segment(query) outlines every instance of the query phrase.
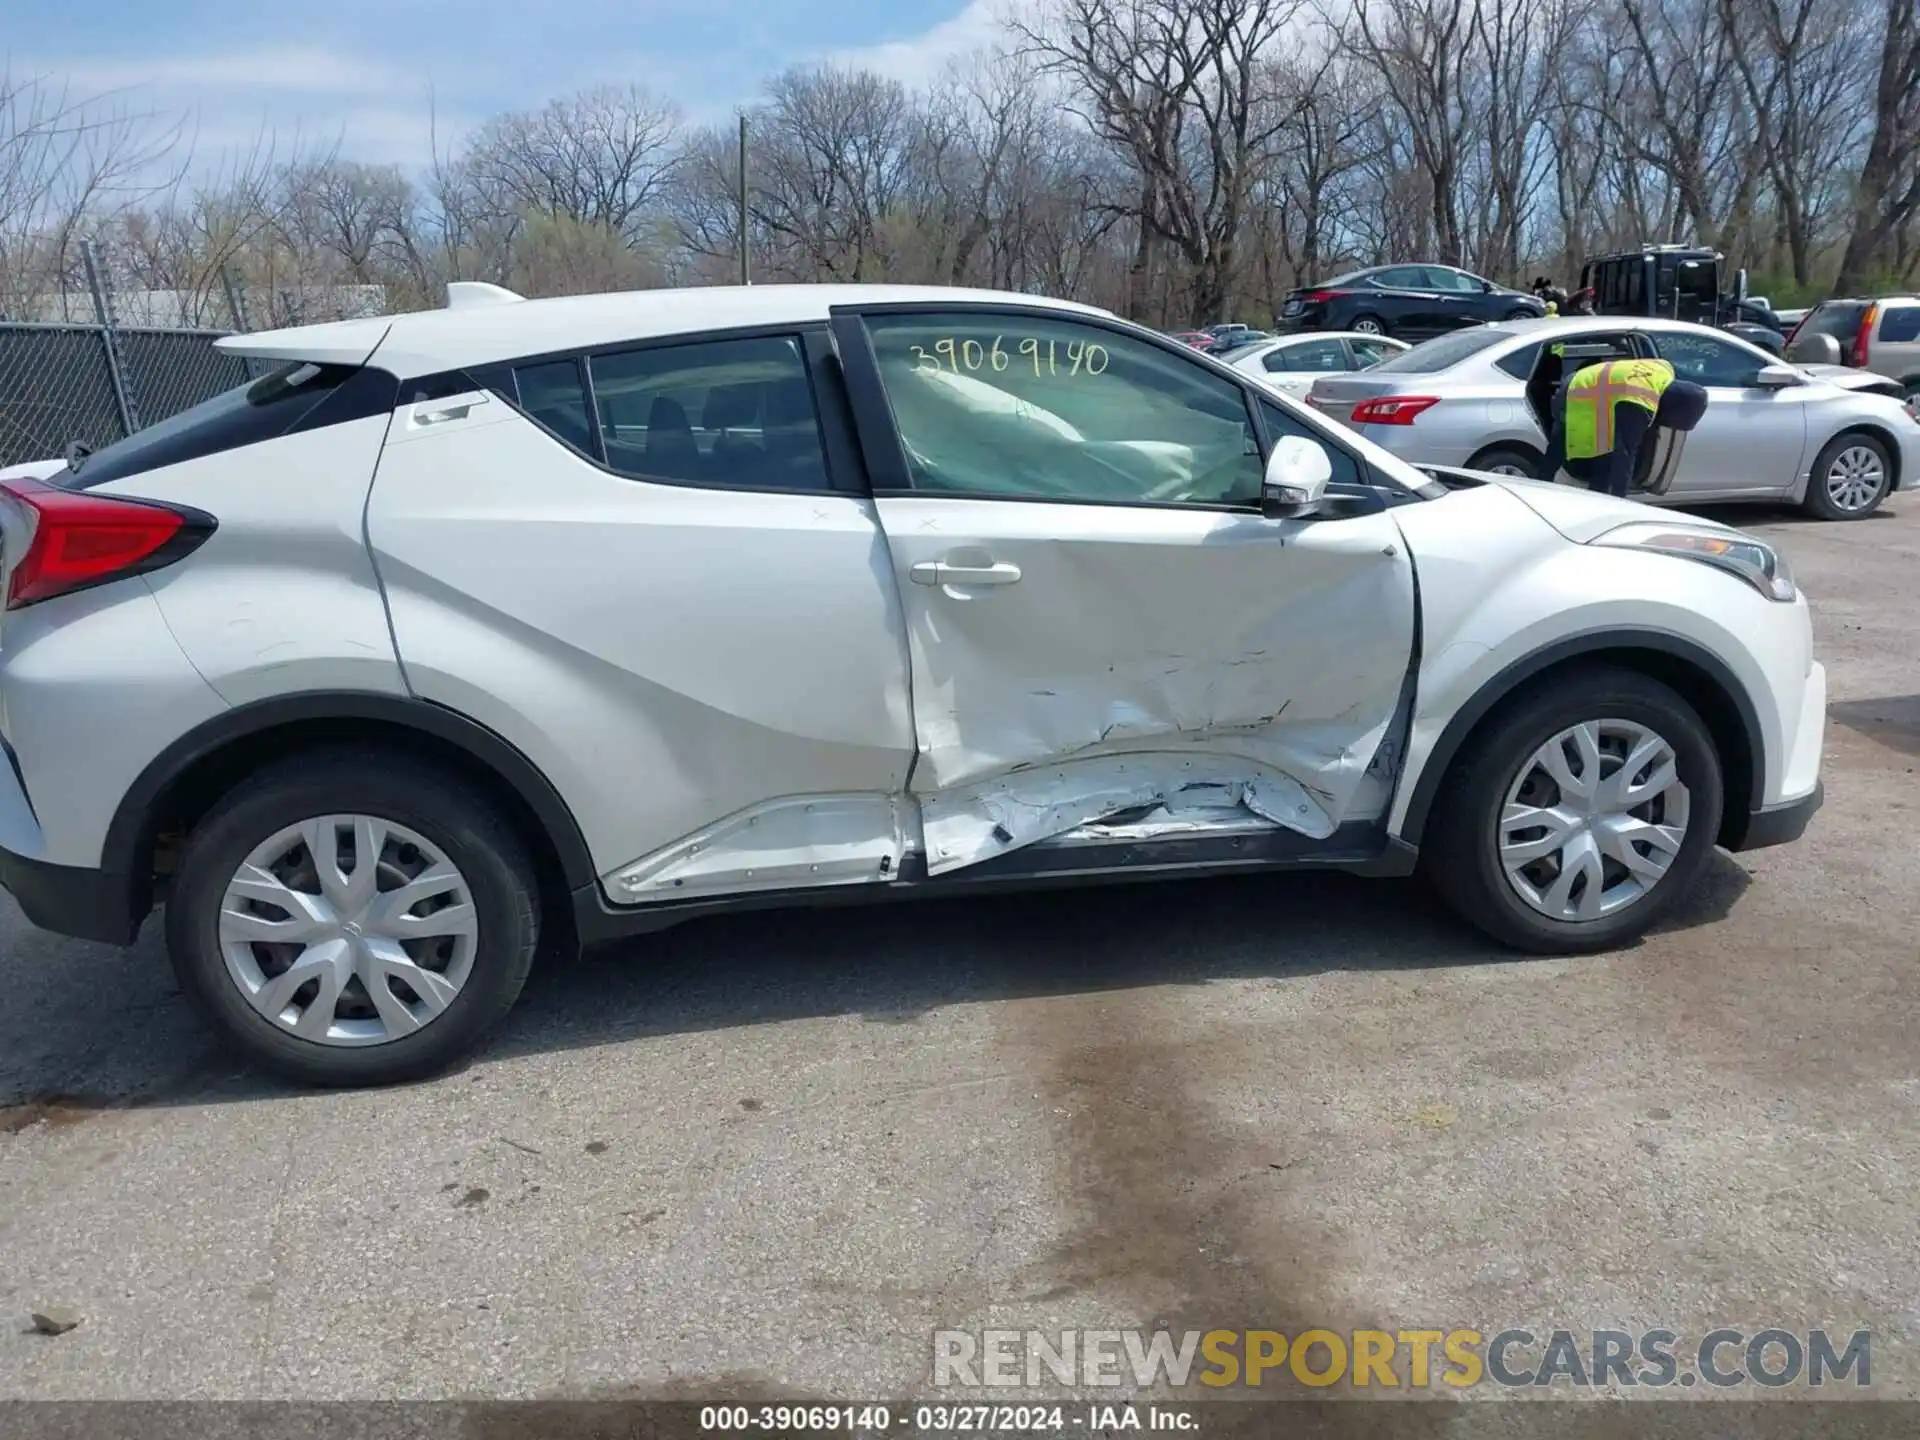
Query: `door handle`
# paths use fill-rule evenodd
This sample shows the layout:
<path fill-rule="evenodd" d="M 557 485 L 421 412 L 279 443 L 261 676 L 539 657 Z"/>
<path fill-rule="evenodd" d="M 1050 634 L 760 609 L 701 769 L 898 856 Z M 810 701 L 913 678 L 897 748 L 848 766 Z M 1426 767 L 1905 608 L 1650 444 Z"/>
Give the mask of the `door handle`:
<path fill-rule="evenodd" d="M 913 583 L 929 586 L 990 586 L 1015 584 L 1022 578 L 1022 572 L 1017 565 L 1007 562 L 978 565 L 958 565 L 945 562 L 928 561 L 912 564 L 909 574 Z"/>
<path fill-rule="evenodd" d="M 466 418 L 475 407 L 488 403 L 489 397 L 483 391 L 453 398 L 437 409 L 427 410 L 421 405 L 416 405 L 411 418 L 415 426 L 428 426 Z"/>

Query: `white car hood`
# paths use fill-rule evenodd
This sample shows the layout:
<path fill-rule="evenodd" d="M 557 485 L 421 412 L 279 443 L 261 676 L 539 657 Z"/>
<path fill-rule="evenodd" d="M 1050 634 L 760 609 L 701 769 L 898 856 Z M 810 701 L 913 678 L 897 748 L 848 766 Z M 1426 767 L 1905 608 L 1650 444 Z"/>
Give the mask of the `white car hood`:
<path fill-rule="evenodd" d="M 1861 390 L 1884 389 L 1890 384 L 1888 378 L 1875 372 L 1846 366 L 1815 363 L 1799 365 L 1799 368 L 1819 381 L 1847 390 Z"/>
<path fill-rule="evenodd" d="M 1572 485 L 1536 481 L 1450 467 L 1422 466 L 1427 470 L 1467 476 L 1507 490 L 1569 541 L 1584 544 L 1624 524 L 1655 519 L 1691 529 L 1702 528 L 1736 533 L 1732 528 L 1691 515 L 1676 519 L 1670 512 L 1629 499 L 1616 498 Z"/>

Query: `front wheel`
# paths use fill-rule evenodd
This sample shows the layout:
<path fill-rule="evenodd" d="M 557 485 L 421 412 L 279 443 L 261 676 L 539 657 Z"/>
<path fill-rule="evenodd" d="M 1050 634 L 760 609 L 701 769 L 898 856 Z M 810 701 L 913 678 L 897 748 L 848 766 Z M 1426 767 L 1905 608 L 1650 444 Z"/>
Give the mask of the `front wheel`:
<path fill-rule="evenodd" d="M 1513 307 L 1502 316 L 1503 321 L 1517 321 L 1541 318 L 1541 313 L 1524 307 Z"/>
<path fill-rule="evenodd" d="M 1533 954 L 1581 953 L 1616 947 L 1643 934 L 1695 883 L 1715 842 L 1723 807 L 1723 773 L 1710 736 L 1694 709 L 1670 687 L 1634 671 L 1599 667 L 1545 678 L 1509 701 L 1482 732 L 1473 736 L 1440 790 L 1425 847 L 1435 888 L 1460 916 L 1498 941 Z"/>
<path fill-rule="evenodd" d="M 1889 491 L 1893 467 L 1885 445 L 1873 436 L 1857 432 L 1836 436 L 1819 454 L 1810 472 L 1805 505 L 1810 514 L 1822 520 L 1857 520 L 1874 513 Z"/>
<path fill-rule="evenodd" d="M 261 1067 L 302 1083 L 345 1086 L 393 1083 L 435 1073 L 470 1055 L 512 1006 L 527 976 L 539 935 L 532 868 L 517 834 L 485 800 L 452 775 L 389 755 L 347 751 L 312 755 L 263 772 L 228 795 L 195 827 L 180 855 L 165 921 L 170 955 L 182 988 L 230 1041 Z"/>

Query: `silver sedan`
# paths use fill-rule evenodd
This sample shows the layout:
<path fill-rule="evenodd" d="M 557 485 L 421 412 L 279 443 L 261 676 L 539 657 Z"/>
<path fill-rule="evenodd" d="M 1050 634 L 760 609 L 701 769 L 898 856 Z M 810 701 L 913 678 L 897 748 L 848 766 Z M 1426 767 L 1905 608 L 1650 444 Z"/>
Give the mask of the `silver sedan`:
<path fill-rule="evenodd" d="M 1268 338 L 1218 353 L 1215 357 L 1270 387 L 1303 399 L 1315 381 L 1326 376 L 1363 370 L 1411 349 L 1408 343 L 1378 334 L 1321 331 Z"/>
<path fill-rule="evenodd" d="M 1664 495 L 1640 497 L 1674 503 L 1764 501 L 1802 504 L 1823 519 L 1852 519 L 1869 514 L 1894 490 L 1920 485 L 1920 418 L 1901 399 L 1882 393 L 1881 377 L 1839 366 L 1790 366 L 1725 332 L 1675 321 L 1601 317 L 1505 322 L 1461 331 L 1427 342 L 1360 374 L 1322 377 L 1312 385 L 1307 402 L 1408 461 L 1531 476 L 1544 455 L 1545 437 L 1539 397 L 1529 401 L 1528 383 L 1549 339 L 1668 359 L 1681 377 L 1706 387 L 1711 398 L 1705 418 L 1690 436 Z"/>

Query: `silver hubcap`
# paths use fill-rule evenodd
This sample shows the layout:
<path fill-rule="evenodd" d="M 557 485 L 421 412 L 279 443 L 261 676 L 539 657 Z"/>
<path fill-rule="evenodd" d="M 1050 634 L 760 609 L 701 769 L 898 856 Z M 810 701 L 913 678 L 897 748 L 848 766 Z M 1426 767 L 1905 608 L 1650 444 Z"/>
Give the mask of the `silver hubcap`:
<path fill-rule="evenodd" d="M 291 825 L 254 848 L 228 885 L 219 917 L 219 941 L 228 973 L 255 1009 L 275 1025 L 303 1039 L 328 1045 L 359 1046 L 385 1043 L 415 1032 L 443 1014 L 470 977 L 477 939 L 477 921 L 470 891 L 462 875 L 433 844 L 406 827 L 365 815 L 329 815 Z"/>
<path fill-rule="evenodd" d="M 1589 921 L 1613 914 L 1645 897 L 1667 873 L 1683 846 L 1689 821 L 1690 795 L 1678 778 L 1676 752 L 1662 736 L 1637 722 L 1604 718 L 1569 727 L 1538 748 L 1521 767 L 1505 798 L 1498 835 L 1501 864 L 1514 891 L 1535 911 L 1560 921 Z"/>
<path fill-rule="evenodd" d="M 1852 446 L 1840 452 L 1829 467 L 1825 480 L 1828 495 L 1837 508 L 1850 511 L 1862 509 L 1872 504 L 1879 495 L 1885 479 L 1885 469 L 1880 456 L 1867 446 Z"/>
<path fill-rule="evenodd" d="M 1527 477 L 1528 473 L 1522 466 L 1511 462 L 1501 462 L 1486 468 L 1486 473 L 1498 475 L 1522 478 Z"/>
<path fill-rule="evenodd" d="M 1371 334 L 1382 334 L 1382 328 L 1379 323 L 1369 319 L 1363 319 L 1355 322 L 1354 329 L 1356 333 Z"/>

